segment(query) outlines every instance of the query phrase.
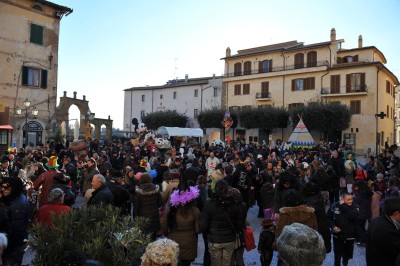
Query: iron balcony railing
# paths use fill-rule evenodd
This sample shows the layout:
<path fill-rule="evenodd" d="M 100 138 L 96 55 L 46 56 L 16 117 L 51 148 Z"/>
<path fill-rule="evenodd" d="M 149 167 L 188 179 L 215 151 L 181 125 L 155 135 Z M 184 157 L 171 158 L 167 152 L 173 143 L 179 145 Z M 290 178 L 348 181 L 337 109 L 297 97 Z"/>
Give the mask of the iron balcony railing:
<path fill-rule="evenodd" d="M 256 93 L 256 99 L 271 99 L 272 97 L 270 92 L 266 93 Z"/>
<path fill-rule="evenodd" d="M 325 87 L 321 88 L 321 94 L 325 95 L 328 94 L 337 94 L 356 93 L 363 93 L 368 92 L 368 88 L 367 85 L 362 85 L 358 86 L 351 86 L 349 87 L 345 86 L 329 88 Z"/>
<path fill-rule="evenodd" d="M 232 77 L 249 75 L 262 74 L 267 73 L 284 71 L 298 69 L 314 67 L 325 66 L 329 66 L 329 62 L 326 60 L 322 61 L 318 61 L 309 63 L 290 65 L 282 66 L 278 66 L 263 70 L 256 69 L 250 70 L 245 70 L 247 71 L 242 70 L 237 72 L 227 73 L 223 74 L 225 78 Z"/>

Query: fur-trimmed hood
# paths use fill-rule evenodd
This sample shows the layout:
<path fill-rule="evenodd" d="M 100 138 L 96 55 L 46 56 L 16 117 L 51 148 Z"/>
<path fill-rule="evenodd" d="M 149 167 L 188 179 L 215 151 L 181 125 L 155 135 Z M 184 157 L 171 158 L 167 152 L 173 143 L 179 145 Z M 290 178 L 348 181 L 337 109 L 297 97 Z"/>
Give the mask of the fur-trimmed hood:
<path fill-rule="evenodd" d="M 283 207 L 279 210 L 281 215 L 288 215 L 294 220 L 301 223 L 306 224 L 306 223 L 314 214 L 314 208 L 304 205 L 299 205 L 301 206 L 291 207 Z"/>
<path fill-rule="evenodd" d="M 159 193 L 159 186 L 152 183 L 144 183 L 146 184 L 142 184 L 139 186 L 141 187 L 136 190 L 137 195 L 138 194 L 145 195 L 152 195 L 158 193 Z"/>

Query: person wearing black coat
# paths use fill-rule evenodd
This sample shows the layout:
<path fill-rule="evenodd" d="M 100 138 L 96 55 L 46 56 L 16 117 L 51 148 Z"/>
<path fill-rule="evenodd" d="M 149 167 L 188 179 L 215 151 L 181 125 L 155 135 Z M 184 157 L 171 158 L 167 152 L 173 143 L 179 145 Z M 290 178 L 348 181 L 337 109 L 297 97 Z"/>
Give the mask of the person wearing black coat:
<path fill-rule="evenodd" d="M 371 218 L 372 211 L 371 206 L 371 201 L 373 193 L 368 185 L 367 181 L 357 180 L 354 185 L 354 202 L 358 205 L 359 211 L 359 215 L 356 221 L 357 237 L 356 235 L 357 245 L 365 247 L 366 243 L 366 233 L 367 233 L 365 228 L 367 220 Z"/>
<path fill-rule="evenodd" d="M 200 224 L 201 232 L 207 235 L 208 245 L 211 258 L 211 265 L 230 265 L 231 259 L 235 246 L 236 234 L 245 229 L 246 209 L 244 204 L 243 204 L 235 198 L 226 181 L 222 179 L 216 182 L 213 196 L 211 200 L 207 201 L 201 213 Z"/>
<path fill-rule="evenodd" d="M 396 265 L 400 265 L 397 263 L 400 259 L 400 197 L 389 197 L 384 200 L 382 215 L 372 220 L 369 226 L 367 234 L 366 251 L 366 258 L 367 266 Z"/>
<path fill-rule="evenodd" d="M 321 235 L 324 241 L 326 253 L 331 253 L 331 234 L 327 216 L 326 217 L 325 206 L 324 201 L 321 195 L 320 187 L 315 182 L 309 182 L 303 185 L 302 192 L 303 196 L 304 204 L 310 207 L 314 208 L 314 212 L 317 220 L 318 227 L 318 231 Z"/>
<path fill-rule="evenodd" d="M 343 258 L 343 265 L 347 266 L 349 259 L 352 259 L 353 255 L 354 246 L 354 242 L 356 235 L 356 221 L 359 215 L 359 211 L 355 204 L 353 204 L 353 196 L 345 191 L 340 197 L 340 201 L 333 203 L 328 211 L 327 215 L 330 228 L 333 235 L 334 259 L 334 266 L 341 266 L 341 261 Z"/>
<path fill-rule="evenodd" d="M 126 208 L 126 204 L 129 200 L 130 199 L 130 195 L 129 191 L 120 184 L 116 182 L 117 181 L 113 178 L 106 183 L 106 184 L 112 193 L 114 197 L 114 206 L 120 208 L 121 208 L 121 213 L 124 214 L 129 214 L 129 210 Z"/>
<path fill-rule="evenodd" d="M 87 204 L 88 206 L 109 205 L 114 205 L 114 196 L 111 191 L 106 185 L 106 180 L 103 175 L 99 174 L 96 174 L 92 179 L 92 188 L 95 189 L 92 193 L 92 195 L 89 200 Z"/>
<path fill-rule="evenodd" d="M 136 190 L 134 202 L 134 206 L 135 214 L 140 217 L 145 217 L 149 219 L 149 220 L 144 229 L 145 232 L 151 235 L 152 240 L 155 240 L 157 232 L 161 230 L 160 218 L 159 213 L 159 209 L 163 204 L 161 192 L 159 190 L 159 186 L 152 183 L 151 176 L 147 173 L 142 173 L 140 177 L 140 182 L 139 189 Z"/>
<path fill-rule="evenodd" d="M 67 178 L 64 173 L 60 173 L 62 172 L 55 174 L 52 187 L 51 186 L 50 191 L 54 189 L 55 188 L 60 188 L 64 193 L 64 199 L 63 204 L 64 204 L 71 207 L 75 202 L 75 194 L 68 185 L 67 186 L 69 180 L 67 180 Z"/>
<path fill-rule="evenodd" d="M 272 182 L 268 181 L 264 183 L 260 190 L 261 202 L 262 207 L 264 211 L 264 209 L 273 208 L 274 204 L 274 200 L 275 190 L 273 186 Z"/>
<path fill-rule="evenodd" d="M 297 177 L 289 172 L 290 171 L 285 171 L 279 174 L 279 180 L 276 184 L 275 188 L 274 203 L 274 211 L 276 216 L 276 218 L 279 213 L 280 208 L 284 207 L 283 204 L 283 196 L 285 192 L 289 189 L 294 189 L 300 192 L 301 190 L 301 186 L 299 182 Z"/>
<path fill-rule="evenodd" d="M 345 173 L 344 160 L 341 156 L 340 158 L 338 151 L 336 151 L 336 150 L 332 152 L 332 156 L 328 159 L 327 165 L 331 165 L 333 168 L 339 179 L 345 177 Z"/>
<path fill-rule="evenodd" d="M 326 172 L 329 177 L 329 183 L 328 187 L 329 195 L 329 200 L 330 204 L 331 204 L 339 200 L 339 192 L 340 188 L 339 183 L 339 178 L 334 169 L 332 165 L 328 165 L 327 168 Z"/>
<path fill-rule="evenodd" d="M 197 158 L 193 158 L 192 163 L 193 164 L 184 171 L 184 175 L 187 180 L 191 181 L 195 184 L 197 183 L 197 179 L 199 175 L 205 175 L 205 173 L 199 166 L 198 160 Z"/>
<path fill-rule="evenodd" d="M 26 241 L 28 238 L 28 229 L 30 214 L 30 207 L 26 197 L 23 192 L 23 184 L 20 178 L 4 178 L 1 185 L 2 203 L 6 206 L 8 218 L 8 230 L 7 234 L 8 242 L 8 246 L 3 255 L 3 261 L 4 265 L 21 265 L 26 245 L 25 239 Z"/>

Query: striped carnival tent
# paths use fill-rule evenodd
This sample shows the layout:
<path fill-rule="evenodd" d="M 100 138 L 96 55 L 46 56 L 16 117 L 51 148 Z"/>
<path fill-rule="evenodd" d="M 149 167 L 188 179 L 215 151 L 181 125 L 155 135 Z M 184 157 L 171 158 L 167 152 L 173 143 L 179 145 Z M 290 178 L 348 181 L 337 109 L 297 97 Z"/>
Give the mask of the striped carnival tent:
<path fill-rule="evenodd" d="M 304 123 L 302 119 L 300 119 L 300 120 L 289 138 L 288 141 L 292 143 L 292 147 L 295 148 L 311 148 L 315 146 L 315 143 L 312 137 Z"/>

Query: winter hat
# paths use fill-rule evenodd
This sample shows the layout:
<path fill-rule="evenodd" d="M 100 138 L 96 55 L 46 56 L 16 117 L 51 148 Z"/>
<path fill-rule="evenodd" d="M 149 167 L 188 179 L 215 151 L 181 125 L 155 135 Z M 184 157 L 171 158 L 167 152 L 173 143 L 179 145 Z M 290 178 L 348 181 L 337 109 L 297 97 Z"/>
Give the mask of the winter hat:
<path fill-rule="evenodd" d="M 167 265 L 176 266 L 178 262 L 179 249 L 179 245 L 174 241 L 169 239 L 163 238 L 165 239 L 160 239 L 149 244 L 148 245 L 144 254 L 141 258 L 142 262 L 141 261 L 141 266 L 151 266 L 153 262 L 159 265 Z"/>
<path fill-rule="evenodd" d="M 279 258 L 286 264 L 283 265 L 298 266 L 317 266 L 322 265 L 326 255 L 325 245 L 322 236 L 315 230 L 305 225 L 298 223 L 292 224 L 284 227 L 282 233 L 277 240 L 277 249 Z"/>
<path fill-rule="evenodd" d="M 57 156 L 51 156 L 49 159 L 48 163 L 46 163 L 46 167 L 48 167 L 50 169 L 58 168 L 59 166 L 57 162 L 58 158 Z"/>

